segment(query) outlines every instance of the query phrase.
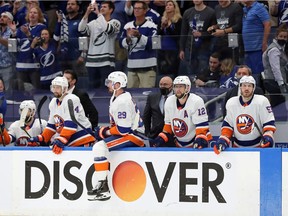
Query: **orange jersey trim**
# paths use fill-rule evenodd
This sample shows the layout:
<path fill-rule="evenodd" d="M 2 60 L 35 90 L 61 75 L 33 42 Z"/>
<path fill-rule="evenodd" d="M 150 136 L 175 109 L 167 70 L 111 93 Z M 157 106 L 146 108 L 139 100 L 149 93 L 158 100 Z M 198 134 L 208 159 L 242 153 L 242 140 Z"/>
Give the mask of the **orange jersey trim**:
<path fill-rule="evenodd" d="M 87 136 L 82 136 L 78 139 L 77 139 L 67 145 L 70 147 L 71 147 L 84 146 L 82 145 L 87 146 L 88 144 L 88 147 L 90 143 L 94 143 L 95 142 L 95 138 L 89 134 L 85 135 Z"/>
<path fill-rule="evenodd" d="M 163 128 L 163 131 L 169 133 L 169 134 L 173 134 L 172 128 L 170 124 L 165 124 Z"/>
<path fill-rule="evenodd" d="M 114 126 L 110 128 L 110 134 L 113 135 L 121 135 L 117 128 L 117 126 Z"/>
<path fill-rule="evenodd" d="M 50 129 L 49 127 L 46 127 L 43 131 L 41 135 L 43 136 L 45 144 L 46 143 L 48 143 L 51 139 L 51 138 L 55 133 L 55 131 Z"/>
<path fill-rule="evenodd" d="M 226 127 L 227 128 L 222 128 L 221 130 L 221 134 L 222 136 L 226 136 L 227 138 L 231 139 L 231 138 L 233 134 L 233 130 L 229 129 Z"/>

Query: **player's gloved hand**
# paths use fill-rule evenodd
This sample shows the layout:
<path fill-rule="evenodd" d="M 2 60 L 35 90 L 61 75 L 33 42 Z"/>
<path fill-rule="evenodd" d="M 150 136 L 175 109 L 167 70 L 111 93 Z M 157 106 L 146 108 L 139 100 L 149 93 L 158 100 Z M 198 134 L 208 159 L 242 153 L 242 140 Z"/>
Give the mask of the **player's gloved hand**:
<path fill-rule="evenodd" d="M 261 141 L 261 145 L 260 145 L 262 148 L 273 147 L 274 143 L 274 141 L 273 137 L 269 134 L 264 134 L 263 136 L 263 140 Z"/>
<path fill-rule="evenodd" d="M 29 138 L 28 141 L 28 146 L 34 146 L 45 145 L 44 137 L 41 135 L 37 135 L 39 136 Z"/>
<path fill-rule="evenodd" d="M 105 133 L 110 129 L 108 126 L 104 127 L 99 127 L 99 126 L 95 128 L 94 129 L 95 138 L 99 141 L 104 139 L 108 137 L 109 136 Z"/>
<path fill-rule="evenodd" d="M 208 140 L 207 136 L 206 136 L 202 134 L 196 136 L 192 146 L 194 148 L 202 149 L 203 148 L 208 147 Z"/>
<path fill-rule="evenodd" d="M 213 148 L 215 153 L 218 154 L 219 154 L 227 148 L 228 148 L 230 143 L 230 139 L 224 136 L 220 136 L 217 141 L 214 145 L 214 147 Z"/>
<path fill-rule="evenodd" d="M 150 145 L 153 147 L 157 147 L 165 145 L 165 144 L 168 140 L 168 139 L 167 135 L 163 132 L 161 132 L 155 139 L 151 139 L 150 141 Z"/>
<path fill-rule="evenodd" d="M 53 153 L 57 154 L 61 154 L 64 148 L 66 143 L 67 143 L 67 140 L 66 139 L 62 137 L 59 137 L 55 139 L 52 143 L 52 149 Z"/>
<path fill-rule="evenodd" d="M 0 113 L 0 127 L 2 132 L 3 132 L 5 127 L 4 118 L 2 113 Z"/>
<path fill-rule="evenodd" d="M 279 86 L 280 90 L 281 93 L 284 94 L 288 93 L 287 85 L 285 84 L 283 84 Z"/>

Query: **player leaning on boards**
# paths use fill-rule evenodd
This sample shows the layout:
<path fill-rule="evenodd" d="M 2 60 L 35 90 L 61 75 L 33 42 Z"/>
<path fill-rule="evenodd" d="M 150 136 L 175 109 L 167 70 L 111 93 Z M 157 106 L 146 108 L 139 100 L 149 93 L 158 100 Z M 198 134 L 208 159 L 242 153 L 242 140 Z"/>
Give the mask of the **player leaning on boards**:
<path fill-rule="evenodd" d="M 107 177 L 109 168 L 109 162 L 107 158 L 109 151 L 125 147 L 143 147 L 144 143 L 143 139 L 136 135 L 134 131 L 143 127 L 143 123 L 141 119 L 139 110 L 133 100 L 130 93 L 125 91 L 124 89 L 127 85 L 127 78 L 126 74 L 120 71 L 116 71 L 109 74 L 108 78 L 106 79 L 105 84 L 108 88 L 108 90 L 112 95 L 109 108 L 110 126 L 102 127 L 98 127 L 95 131 L 95 136 L 98 141 L 93 147 L 94 161 L 94 165 L 98 182 L 95 188 L 89 191 L 88 190 L 89 201 L 98 200 L 102 201 L 110 199 L 110 193 L 107 181 Z"/>
<path fill-rule="evenodd" d="M 213 139 L 209 131 L 208 117 L 206 109 L 204 103 L 203 99 L 197 95 L 190 92 L 191 87 L 191 83 L 189 77 L 185 76 L 179 76 L 174 79 L 173 83 L 173 87 L 174 95 L 169 96 L 166 101 L 164 107 L 165 115 L 164 120 L 165 124 L 161 133 L 152 141 L 156 147 L 164 145 L 169 139 L 173 139 L 173 135 L 175 138 L 175 143 L 177 147 L 184 147 L 201 148 L 208 147 L 208 142 Z"/>
<path fill-rule="evenodd" d="M 50 111 L 48 123 L 43 132 L 43 133 L 37 136 L 30 139 L 30 141 L 43 142 L 48 143 L 54 134 L 57 133 L 55 138 L 52 142 L 52 151 L 56 154 L 61 154 L 65 146 L 89 146 L 90 144 L 95 142 L 95 138 L 92 135 L 91 124 L 86 116 L 83 108 L 78 97 L 73 94 L 67 93 L 68 87 L 68 80 L 64 77 L 57 77 L 52 80 L 51 91 L 54 95 L 54 97 L 51 101 L 49 105 L 49 111 Z M 69 98 L 73 102 L 74 110 L 74 114 L 78 122 L 85 126 L 86 128 L 85 130 L 71 120 L 68 104 Z"/>
<path fill-rule="evenodd" d="M 273 147 L 274 143 L 273 135 L 276 130 L 274 115 L 270 103 L 266 97 L 262 95 L 253 94 L 256 87 L 256 82 L 252 76 L 243 76 L 240 80 L 240 91 L 241 95 L 230 98 L 227 102 L 226 107 L 227 113 L 222 124 L 221 135 L 214 146 L 215 153 L 218 154 L 231 145 L 234 147 L 260 147 L 264 148 L 269 147 Z"/>
<path fill-rule="evenodd" d="M 36 142 L 31 142 L 28 140 L 32 137 L 30 136 L 35 136 L 40 133 L 41 133 L 41 127 L 39 119 L 36 119 L 35 116 L 36 110 L 36 106 L 33 100 L 25 100 L 20 103 L 19 109 L 20 119 L 12 123 L 9 128 L 8 131 L 4 128 L 5 124 L 1 125 L 2 134 L 0 137 L 1 143 L 3 143 L 3 138 L 4 140 L 5 145 L 9 144 L 13 142 L 15 146 L 34 146 L 45 145 L 44 143 Z M 41 119 L 41 123 L 44 127 L 48 124 L 45 120 Z"/>

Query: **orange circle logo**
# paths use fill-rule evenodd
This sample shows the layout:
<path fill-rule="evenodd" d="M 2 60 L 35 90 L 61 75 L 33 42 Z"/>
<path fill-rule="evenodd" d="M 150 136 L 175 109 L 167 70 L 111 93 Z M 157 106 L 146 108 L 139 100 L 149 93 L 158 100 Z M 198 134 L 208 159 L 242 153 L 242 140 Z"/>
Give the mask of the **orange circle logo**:
<path fill-rule="evenodd" d="M 115 170 L 113 174 L 112 182 L 114 190 L 118 197 L 124 201 L 131 202 L 136 200 L 140 198 L 144 192 L 146 187 L 146 176 L 142 167 L 137 163 L 133 161 L 125 161 L 118 165 Z"/>

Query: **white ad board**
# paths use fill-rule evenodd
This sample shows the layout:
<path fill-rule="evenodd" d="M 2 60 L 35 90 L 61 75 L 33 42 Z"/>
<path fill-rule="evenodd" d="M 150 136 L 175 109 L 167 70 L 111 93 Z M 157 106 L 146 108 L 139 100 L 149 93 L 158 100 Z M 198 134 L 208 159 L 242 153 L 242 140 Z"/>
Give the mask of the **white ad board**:
<path fill-rule="evenodd" d="M 50 151 L 35 151 L 0 151 L 1 173 L 7 173 L 7 178 L 2 175 L 0 211 L 0 215 L 94 215 L 109 216 L 150 215 L 167 216 L 184 215 L 218 216 L 231 215 L 238 216 L 249 215 L 253 216 L 259 215 L 260 197 L 260 152 L 234 152 L 224 153 L 219 156 L 210 151 L 120 151 L 110 152 L 111 169 L 108 177 L 111 194 L 111 199 L 107 201 L 87 201 L 87 191 L 96 183 L 93 164 L 93 155 L 91 151 L 65 151 L 60 155 L 55 155 Z"/>

